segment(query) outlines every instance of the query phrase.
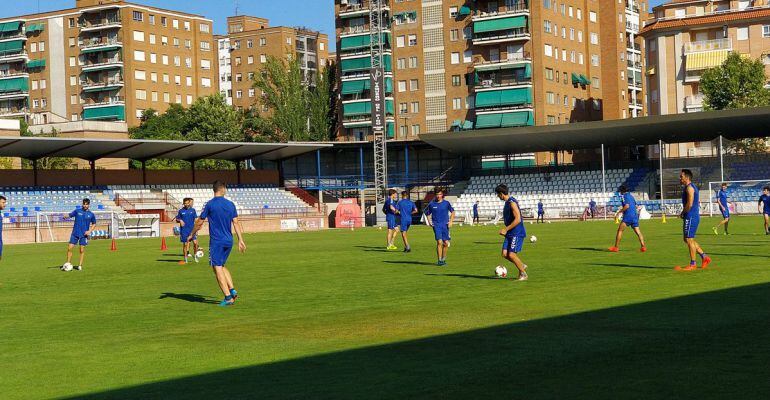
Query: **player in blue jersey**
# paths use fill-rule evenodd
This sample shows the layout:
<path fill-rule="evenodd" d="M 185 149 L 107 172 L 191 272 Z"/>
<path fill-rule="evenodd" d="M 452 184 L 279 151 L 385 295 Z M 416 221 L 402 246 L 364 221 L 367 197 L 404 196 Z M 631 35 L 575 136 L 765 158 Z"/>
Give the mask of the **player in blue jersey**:
<path fill-rule="evenodd" d="M 621 185 L 618 191 L 621 195 L 621 207 L 615 215 L 615 220 L 618 220 L 622 213 L 622 219 L 618 227 L 614 246 L 609 248 L 609 252 L 618 252 L 620 243 L 624 229 L 627 227 L 631 227 L 637 236 L 640 243 L 640 252 L 646 252 L 647 250 L 643 236 L 639 227 L 639 217 L 636 202 L 632 194 L 630 193 L 625 185 Z"/>
<path fill-rule="evenodd" d="M 411 252 L 411 248 L 408 239 L 407 233 L 412 223 L 412 216 L 418 212 L 414 202 L 411 201 L 409 197 L 409 192 L 405 191 L 401 191 L 401 199 L 396 206 L 396 212 L 400 217 L 400 223 L 399 227 L 404 245 L 404 252 Z"/>
<path fill-rule="evenodd" d="M 519 204 L 515 198 L 510 195 L 508 187 L 504 184 L 500 184 L 495 188 L 495 192 L 498 198 L 505 202 L 503 209 L 503 218 L 505 226 L 500 230 L 499 234 L 504 237 L 502 249 L 502 257 L 507 260 L 512 262 L 519 271 L 518 280 L 523 281 L 527 280 L 528 276 L 526 272 L 527 267 L 519 257 L 518 254 L 522 251 L 522 247 L 526 237 L 526 231 L 522 218 Z"/>
<path fill-rule="evenodd" d="M 597 203 L 593 200 L 595 199 L 591 199 L 589 203 L 589 210 L 591 218 L 594 219 L 596 215 L 597 211 Z"/>
<path fill-rule="evenodd" d="M 199 244 L 197 239 L 197 235 L 192 237 L 191 241 L 188 240 L 193 229 L 197 218 L 197 213 L 193 205 L 195 201 L 191 198 L 185 198 L 183 201 L 183 207 L 179 210 L 175 220 L 179 224 L 180 234 L 180 238 L 183 248 L 183 263 L 188 263 L 190 244 L 192 242 L 194 249 L 193 254 L 194 260 L 197 264 L 199 260 L 197 253 L 199 249 Z"/>
<path fill-rule="evenodd" d="M 196 222 L 192 232 L 187 239 L 190 243 L 207 219 L 209 223 L 210 246 L 209 251 L 210 263 L 219 286 L 225 296 L 224 300 L 220 301 L 220 306 L 228 306 L 233 305 L 238 296 L 229 270 L 226 265 L 233 246 L 233 239 L 232 230 L 234 229 L 238 237 L 238 248 L 241 253 L 245 252 L 246 245 L 243 239 L 242 228 L 239 223 L 237 211 L 234 203 L 224 197 L 226 192 L 226 185 L 216 180 L 213 185 L 214 196 L 205 206 Z"/>
<path fill-rule="evenodd" d="M 433 227 L 435 240 L 437 241 L 437 265 L 442 266 L 446 265 L 446 258 L 451 239 L 450 232 L 455 216 L 455 211 L 451 204 L 444 198 L 446 192 L 444 188 L 437 187 L 434 189 L 435 199 L 431 201 L 425 211 L 428 224 Z"/>
<path fill-rule="evenodd" d="M 770 235 L 770 186 L 765 186 L 763 189 L 763 194 L 759 197 L 758 208 L 759 213 L 763 215 L 764 221 L 764 229 L 766 235 Z"/>
<path fill-rule="evenodd" d="M 537 206 L 537 217 L 536 222 L 539 223 L 544 223 L 544 207 L 541 199 L 538 203 Z"/>
<path fill-rule="evenodd" d="M 700 219 L 699 190 L 692 182 L 693 175 L 691 171 L 687 169 L 683 169 L 680 173 L 680 182 L 683 186 L 682 200 L 683 210 L 680 216 L 683 220 L 683 238 L 688 247 L 690 259 L 690 264 L 686 267 L 675 267 L 675 270 L 682 271 L 692 271 L 697 269 L 696 258 L 697 253 L 702 259 L 702 269 L 706 269 L 712 260 L 702 249 L 695 239 Z"/>
<path fill-rule="evenodd" d="M 6 205 L 7 200 L 4 196 L 0 196 L 0 260 L 2 260 L 3 246 L 3 237 L 2 239 L 3 233 L 3 221 L 2 210 L 4 210 Z"/>
<path fill-rule="evenodd" d="M 712 228 L 715 235 L 718 235 L 718 228 L 724 224 L 724 235 L 730 235 L 728 230 L 729 226 L 730 215 L 728 199 L 727 190 L 727 183 L 721 183 L 721 189 L 717 192 L 717 205 L 724 219 L 716 226 Z"/>
<path fill-rule="evenodd" d="M 394 189 L 389 189 L 387 193 L 387 197 L 383 206 L 383 211 L 385 215 L 387 226 L 387 245 L 386 250 L 397 250 L 397 248 L 394 244 L 395 238 L 398 232 L 398 226 L 396 216 L 397 209 L 396 207 L 398 202 L 397 197 L 397 191 Z"/>
<path fill-rule="evenodd" d="M 74 218 L 74 223 L 67 251 L 67 263 L 71 263 L 74 247 L 79 245 L 79 264 L 73 269 L 80 271 L 83 265 L 85 253 L 85 249 L 88 244 L 89 237 L 96 224 L 96 220 L 95 216 L 90 210 L 90 200 L 86 198 L 82 200 L 81 208 L 76 209 L 69 214 L 69 218 Z"/>
<path fill-rule="evenodd" d="M 479 202 L 478 200 L 474 203 L 472 211 L 472 223 L 474 224 L 478 224 L 480 220 L 479 215 Z"/>

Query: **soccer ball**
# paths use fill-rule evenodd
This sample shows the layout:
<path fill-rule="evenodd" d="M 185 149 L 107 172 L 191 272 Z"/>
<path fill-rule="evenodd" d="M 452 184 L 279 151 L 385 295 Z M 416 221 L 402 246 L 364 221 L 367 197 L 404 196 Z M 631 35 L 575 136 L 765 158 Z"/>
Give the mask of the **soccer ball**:
<path fill-rule="evenodd" d="M 196 257 L 198 258 L 202 258 L 204 257 L 204 253 L 203 250 L 198 250 L 196 253 Z"/>
<path fill-rule="evenodd" d="M 495 269 L 495 276 L 499 278 L 506 278 L 507 276 L 507 268 L 503 266 L 498 265 Z"/>
<path fill-rule="evenodd" d="M 537 238 L 535 235 L 532 235 L 530 238 L 530 242 L 532 243 L 536 243 L 538 239 Z"/>
<path fill-rule="evenodd" d="M 61 268 L 60 269 L 65 272 L 68 272 L 73 270 L 73 266 L 71 263 L 67 262 L 68 263 L 63 264 Z"/>

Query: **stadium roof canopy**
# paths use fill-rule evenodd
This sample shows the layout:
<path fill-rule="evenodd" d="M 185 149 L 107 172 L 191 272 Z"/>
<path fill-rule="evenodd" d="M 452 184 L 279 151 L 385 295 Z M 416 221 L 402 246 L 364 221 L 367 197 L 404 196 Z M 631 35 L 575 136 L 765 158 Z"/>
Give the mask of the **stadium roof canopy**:
<path fill-rule="evenodd" d="M 156 140 L 130 140 L 83 138 L 17 137 L 0 137 L 0 157 L 17 157 L 34 160 L 46 157 L 70 157 L 93 161 L 105 158 L 127 158 L 136 160 L 163 159 L 176 159 L 190 161 L 208 159 L 235 161 L 241 161 L 254 158 L 271 161 L 276 161 L 332 146 L 331 144 L 308 143 L 255 143 L 221 142 L 166 141 Z"/>
<path fill-rule="evenodd" d="M 598 148 L 603 144 L 608 146 L 646 145 L 657 144 L 660 139 L 666 143 L 679 143 L 714 140 L 720 136 L 732 140 L 756 137 L 765 137 L 770 135 L 770 107 L 752 108 L 644 117 L 629 119 L 586 122 L 558 125 L 490 129 L 465 131 L 454 133 L 428 134 L 419 135 L 422 140 L 445 151 L 461 155 L 479 155 L 512 154 L 542 151 L 572 150 Z"/>

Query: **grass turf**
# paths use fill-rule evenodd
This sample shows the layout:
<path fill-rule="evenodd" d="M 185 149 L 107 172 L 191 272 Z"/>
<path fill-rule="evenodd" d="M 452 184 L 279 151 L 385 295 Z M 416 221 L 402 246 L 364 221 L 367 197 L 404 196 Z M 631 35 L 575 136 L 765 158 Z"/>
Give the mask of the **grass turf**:
<path fill-rule="evenodd" d="M 89 248 L 83 272 L 60 273 L 64 244 L 7 246 L 0 268 L 0 366 L 0 396 L 4 399 L 71 398 L 99 399 L 322 398 L 594 398 L 768 398 L 770 394 L 770 238 L 761 234 L 761 221 L 754 217 L 738 217 L 732 223 L 733 236 L 714 236 L 710 229 L 716 220 L 706 218 L 701 222 L 699 241 L 714 260 L 713 269 L 691 273 L 673 272 L 672 266 L 688 262 L 679 220 L 642 222 L 650 251 L 640 255 L 635 236 L 628 230 L 618 254 L 606 253 L 617 227 L 611 222 L 527 224 L 528 233 L 539 236 L 536 246 L 526 242 L 522 256 L 529 266 L 530 282 L 490 279 L 499 259 L 500 241 L 495 227 L 455 227 L 447 267 L 435 267 L 433 234 L 425 227 L 412 228 L 413 253 L 384 252 L 384 231 L 373 229 L 247 235 L 248 253 L 232 255 L 230 265 L 241 296 L 236 306 L 224 309 L 215 305 L 221 299 L 211 271 L 203 264 L 177 265 L 177 242 L 161 253 L 158 239 L 120 241 L 118 252 L 110 253 L 108 241 L 95 241 Z"/>

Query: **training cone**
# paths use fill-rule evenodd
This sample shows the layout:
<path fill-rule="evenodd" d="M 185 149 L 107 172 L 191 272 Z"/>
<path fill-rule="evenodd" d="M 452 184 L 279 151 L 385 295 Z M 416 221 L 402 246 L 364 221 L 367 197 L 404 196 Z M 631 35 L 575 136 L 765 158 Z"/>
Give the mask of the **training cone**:
<path fill-rule="evenodd" d="M 117 248 L 116 241 L 113 237 L 110 250 L 113 251 L 117 251 Z"/>
<path fill-rule="evenodd" d="M 162 237 L 161 246 L 160 250 L 163 251 L 168 250 L 165 237 Z"/>
<path fill-rule="evenodd" d="M 666 219 L 666 215 L 664 214 L 662 214 L 662 223 L 665 223 L 663 224 L 667 223 Z"/>

